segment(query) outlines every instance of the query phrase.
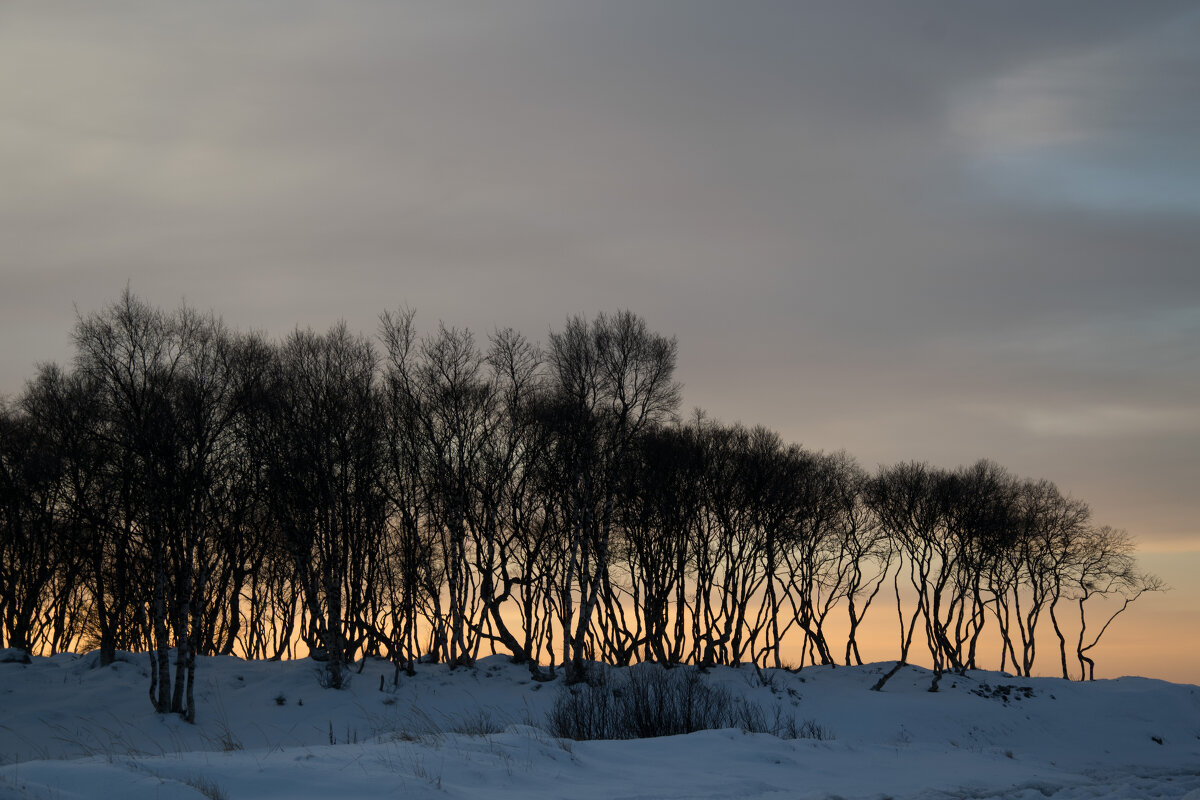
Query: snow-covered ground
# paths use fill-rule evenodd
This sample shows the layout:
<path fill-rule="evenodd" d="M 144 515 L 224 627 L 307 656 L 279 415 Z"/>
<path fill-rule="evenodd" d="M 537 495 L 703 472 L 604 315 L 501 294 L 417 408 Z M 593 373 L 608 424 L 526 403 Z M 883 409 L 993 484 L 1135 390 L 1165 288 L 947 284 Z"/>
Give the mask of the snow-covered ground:
<path fill-rule="evenodd" d="M 224 658 L 201 659 L 197 669 L 198 725 L 151 712 L 145 654 L 97 669 L 95 655 L 35 658 L 31 664 L 0 663 L 0 798 L 411 798 L 896 798 L 1200 798 L 1200 687 L 1140 678 L 1078 683 L 977 672 L 944 678 L 938 693 L 929 693 L 930 674 L 919 667 L 902 668 L 881 693 L 868 690 L 890 664 L 758 673 L 752 668 L 713 670 L 706 679 L 763 708 L 765 717 L 811 721 L 833 737 L 788 739 L 730 728 L 659 739 L 577 742 L 555 739 L 544 727 L 562 681 L 540 683 L 502 657 L 486 658 L 471 670 L 424 664 L 393 688 L 391 664 L 369 660 L 344 691 L 322 690 L 312 661 L 266 663 Z"/>

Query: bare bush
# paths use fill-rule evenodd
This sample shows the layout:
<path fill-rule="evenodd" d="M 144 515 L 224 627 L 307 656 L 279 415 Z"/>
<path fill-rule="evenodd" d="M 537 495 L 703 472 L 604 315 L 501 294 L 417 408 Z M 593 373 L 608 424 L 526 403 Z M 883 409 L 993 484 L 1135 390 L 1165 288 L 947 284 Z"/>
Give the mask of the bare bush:
<path fill-rule="evenodd" d="M 797 724 L 795 719 L 785 719 L 778 710 L 770 720 L 758 704 L 733 696 L 726 688 L 708 685 L 698 669 L 686 667 L 667 670 L 657 665 L 646 664 L 633 668 L 622 679 L 600 683 L 565 686 L 548 715 L 549 732 L 556 737 L 575 740 L 652 738 L 725 728 L 737 728 L 749 733 L 765 733 L 786 738 L 829 739 L 833 735 L 812 720 Z"/>

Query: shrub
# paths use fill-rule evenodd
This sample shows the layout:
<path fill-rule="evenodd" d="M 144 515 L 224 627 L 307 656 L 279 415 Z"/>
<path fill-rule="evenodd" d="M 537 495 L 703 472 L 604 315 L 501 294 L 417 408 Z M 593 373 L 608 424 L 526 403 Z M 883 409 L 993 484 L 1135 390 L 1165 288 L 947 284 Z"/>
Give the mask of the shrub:
<path fill-rule="evenodd" d="M 548 715 L 549 730 L 554 736 L 565 739 L 583 740 L 629 738 L 623 735 L 617 721 L 616 700 L 610 687 L 583 683 L 563 688 Z"/>
<path fill-rule="evenodd" d="M 745 731 L 804 738 L 830 738 L 827 732 L 814 723 L 784 723 L 777 712 L 774 724 L 768 723 L 760 706 L 732 696 L 726 688 L 709 686 L 696 668 L 686 667 L 667 670 L 658 665 L 642 664 L 629 670 L 625 678 L 617 681 L 580 684 L 563 688 L 548 715 L 549 731 L 556 737 L 575 740 L 648 738 L 684 734 L 704 730 L 734 727 Z"/>
<path fill-rule="evenodd" d="M 183 780 L 185 784 L 195 789 L 206 798 L 209 800 L 228 800 L 228 796 L 224 790 L 214 781 L 201 775 Z"/>
<path fill-rule="evenodd" d="M 793 719 L 781 735 L 782 738 L 809 739 L 821 741 L 831 740 L 835 738 L 834 734 L 827 728 L 810 719 L 798 724 Z"/>
<path fill-rule="evenodd" d="M 504 726 L 492 718 L 488 711 L 478 710 L 472 713 L 465 714 L 450 727 L 451 732 L 471 736 L 485 736 L 503 732 Z"/>

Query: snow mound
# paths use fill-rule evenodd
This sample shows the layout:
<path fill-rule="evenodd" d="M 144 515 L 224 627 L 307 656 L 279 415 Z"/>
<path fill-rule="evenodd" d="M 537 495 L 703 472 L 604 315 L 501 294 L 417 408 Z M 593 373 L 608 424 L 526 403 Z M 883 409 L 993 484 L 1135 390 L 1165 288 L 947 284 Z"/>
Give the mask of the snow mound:
<path fill-rule="evenodd" d="M 547 716 L 563 689 L 562 681 L 534 682 L 526 668 L 494 655 L 467 669 L 425 664 L 393 684 L 394 668 L 385 661 L 366 660 L 342 691 L 322 689 L 314 661 L 248 662 L 229 657 L 201 658 L 197 670 L 197 725 L 153 713 L 148 697 L 150 659 L 129 653 L 102 669 L 95 655 L 61 655 L 24 662 L 0 659 L 0 798 L 273 798 L 338 797 L 657 798 L 673 797 L 844 798 L 1152 798 L 1200 800 L 1200 687 L 1132 677 L 1084 684 L 983 672 L 944 676 L 931 693 L 932 674 L 918 667 L 903 667 L 879 693 L 869 689 L 891 665 L 756 671 L 753 667 L 712 669 L 702 679 L 773 720 L 791 720 L 792 739 L 730 728 L 655 739 L 575 742 L 548 733 Z M 608 686 L 621 686 L 621 670 L 609 670 Z"/>

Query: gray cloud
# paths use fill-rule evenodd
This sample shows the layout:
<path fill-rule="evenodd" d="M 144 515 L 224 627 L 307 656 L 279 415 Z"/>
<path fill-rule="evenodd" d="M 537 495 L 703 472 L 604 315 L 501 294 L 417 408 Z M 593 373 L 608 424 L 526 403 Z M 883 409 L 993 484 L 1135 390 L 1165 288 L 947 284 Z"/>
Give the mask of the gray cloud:
<path fill-rule="evenodd" d="M 182 299 L 221 312 L 231 324 L 282 334 L 297 324 L 321 327 L 341 317 L 369 332 L 382 309 L 411 303 L 426 324 L 514 325 L 537 337 L 569 314 L 629 306 L 680 340 L 685 398 L 723 418 L 765 423 L 813 446 L 848 449 L 868 464 L 913 456 L 953 464 L 986 455 L 1091 499 L 1105 518 L 1148 537 L 1196 545 L 1194 480 L 1200 473 L 1200 290 L 1197 215 L 1197 17 L 1191 3 L 855 3 L 281 3 L 10 5 L 0 11 L 0 288 L 0 393 L 16 393 L 38 359 L 66 359 L 74 306 L 94 310 L 125 285 L 166 307 Z"/>

